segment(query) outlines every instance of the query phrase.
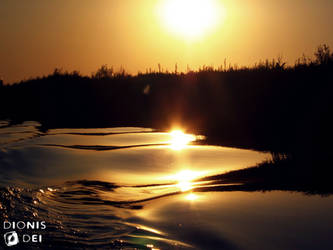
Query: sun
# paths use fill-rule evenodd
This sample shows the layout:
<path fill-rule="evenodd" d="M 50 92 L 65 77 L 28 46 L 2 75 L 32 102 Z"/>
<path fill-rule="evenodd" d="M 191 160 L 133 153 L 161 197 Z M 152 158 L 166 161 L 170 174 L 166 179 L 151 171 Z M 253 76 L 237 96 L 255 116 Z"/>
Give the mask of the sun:
<path fill-rule="evenodd" d="M 160 16 L 165 26 L 171 31 L 187 38 L 193 38 L 201 36 L 208 31 L 213 29 L 224 15 L 224 11 L 220 3 L 216 0 L 162 0 L 160 8 Z"/>

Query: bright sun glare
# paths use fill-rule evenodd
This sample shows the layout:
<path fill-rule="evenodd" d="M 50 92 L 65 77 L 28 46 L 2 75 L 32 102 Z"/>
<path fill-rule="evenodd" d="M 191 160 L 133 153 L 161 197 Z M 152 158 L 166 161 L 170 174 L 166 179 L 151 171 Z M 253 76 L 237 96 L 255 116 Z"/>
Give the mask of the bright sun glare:
<path fill-rule="evenodd" d="M 196 140 L 196 137 L 193 135 L 183 133 L 181 130 L 172 130 L 174 131 L 170 132 L 171 140 L 170 139 L 171 148 L 175 150 L 179 150 L 183 149 L 191 142 Z"/>
<path fill-rule="evenodd" d="M 201 173 L 192 171 L 190 170 L 183 170 L 174 176 L 174 179 L 178 181 L 177 187 L 183 192 L 191 190 L 193 187 L 193 183 L 192 181 L 197 178 L 201 175 Z"/>
<path fill-rule="evenodd" d="M 163 0 L 160 9 L 160 14 L 163 21 L 168 29 L 181 35 L 187 38 L 192 38 L 196 37 L 201 36 L 207 31 L 214 28 L 224 14 L 223 8 L 217 0 Z"/>
<path fill-rule="evenodd" d="M 189 201 L 193 201 L 198 199 L 198 195 L 194 194 L 195 193 L 191 193 L 187 195 L 186 194 L 185 199 Z"/>

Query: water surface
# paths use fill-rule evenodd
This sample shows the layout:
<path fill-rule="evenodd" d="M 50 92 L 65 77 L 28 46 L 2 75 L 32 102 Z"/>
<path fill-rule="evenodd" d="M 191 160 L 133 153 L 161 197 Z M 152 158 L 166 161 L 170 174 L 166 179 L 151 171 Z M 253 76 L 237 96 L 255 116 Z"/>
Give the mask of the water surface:
<path fill-rule="evenodd" d="M 184 134 L 179 131 L 168 133 L 146 128 L 61 129 L 54 129 L 44 132 L 38 130 L 39 123 L 29 122 L 13 127 L 3 120 L 0 124 L 0 170 L 1 192 L 0 208 L 2 220 L 9 221 L 47 221 L 47 230 L 43 231 L 43 243 L 23 246 L 27 248 L 56 249 L 108 248 L 115 249 L 315 249 L 320 245 L 321 250 L 333 248 L 330 238 L 333 227 L 333 197 L 307 196 L 301 193 L 279 192 L 226 192 L 223 188 L 225 184 L 215 184 L 208 181 L 197 181 L 200 177 L 214 175 L 255 165 L 271 158 L 268 153 L 224 147 L 200 145 L 203 136 Z"/>

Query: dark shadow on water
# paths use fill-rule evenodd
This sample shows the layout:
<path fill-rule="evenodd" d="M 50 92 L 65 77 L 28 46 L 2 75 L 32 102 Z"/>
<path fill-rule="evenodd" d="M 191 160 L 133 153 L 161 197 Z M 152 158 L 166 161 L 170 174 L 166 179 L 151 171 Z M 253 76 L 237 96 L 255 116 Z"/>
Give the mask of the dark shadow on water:
<path fill-rule="evenodd" d="M 146 133 L 159 132 L 156 130 L 152 130 L 154 131 L 140 131 L 134 132 L 136 131 L 126 132 L 116 132 L 100 133 L 80 133 L 76 132 L 68 133 L 64 133 L 62 134 L 72 135 L 76 135 L 93 136 L 102 136 L 113 135 L 130 134 L 142 134 Z"/>
<path fill-rule="evenodd" d="M 168 144 L 163 144 L 147 144 L 137 145 L 119 146 L 111 146 L 93 145 L 67 145 L 49 144 L 40 144 L 40 146 L 61 147 L 64 148 L 78 149 L 83 150 L 106 151 L 123 149 L 138 148 L 144 147 L 165 146 L 170 145 Z"/>
<path fill-rule="evenodd" d="M 84 180 L 80 180 L 78 181 L 72 181 L 65 183 L 69 185 L 74 185 L 78 184 L 87 187 L 92 187 L 97 188 L 101 190 L 107 191 L 111 191 L 116 188 L 119 187 L 113 183 L 106 182 L 100 181 L 94 181 Z"/>
<path fill-rule="evenodd" d="M 311 168 L 309 167 L 305 168 L 296 161 L 288 158 L 278 160 L 263 162 L 254 167 L 250 167 L 245 169 L 233 171 L 223 174 L 201 178 L 200 181 L 210 181 L 215 184 L 223 184 L 242 183 L 242 185 L 228 186 L 223 187 L 219 186 L 211 188 L 198 188 L 202 191 L 235 191 L 239 190 L 246 191 L 272 191 L 276 190 L 301 192 L 306 194 L 333 195 L 333 184 L 331 180 L 332 168 L 325 171 L 320 171 L 316 168 Z"/>

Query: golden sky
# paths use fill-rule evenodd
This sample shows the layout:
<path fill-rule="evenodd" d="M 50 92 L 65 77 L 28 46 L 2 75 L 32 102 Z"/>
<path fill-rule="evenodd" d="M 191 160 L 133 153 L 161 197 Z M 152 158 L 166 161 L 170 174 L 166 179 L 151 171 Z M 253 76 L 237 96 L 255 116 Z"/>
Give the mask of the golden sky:
<path fill-rule="evenodd" d="M 179 0 L 183 4 L 175 5 L 174 0 L 36 0 L 0 0 L 0 75 L 6 83 L 51 73 L 56 67 L 71 71 L 76 70 L 89 75 L 103 64 L 118 68 L 122 65 L 129 73 L 145 72 L 147 68 L 157 69 L 158 63 L 172 71 L 176 62 L 180 70 L 185 70 L 188 64 L 193 70 L 202 65 L 222 65 L 225 57 L 231 64 L 250 65 L 262 59 L 273 58 L 281 55 L 290 63 L 294 63 L 295 59 L 305 53 L 310 56 L 318 45 L 324 43 L 333 46 L 332 18 L 333 0 L 213 0 L 215 13 L 210 13 L 207 6 L 198 6 L 201 11 L 193 13 L 190 4 L 200 0 Z M 199 31 L 194 28 L 205 25 L 205 29 Z M 195 36 L 191 33 L 188 29 L 194 29 Z M 167 14 L 168 7 L 173 6 Z M 174 6 L 182 6 L 178 10 Z"/>

